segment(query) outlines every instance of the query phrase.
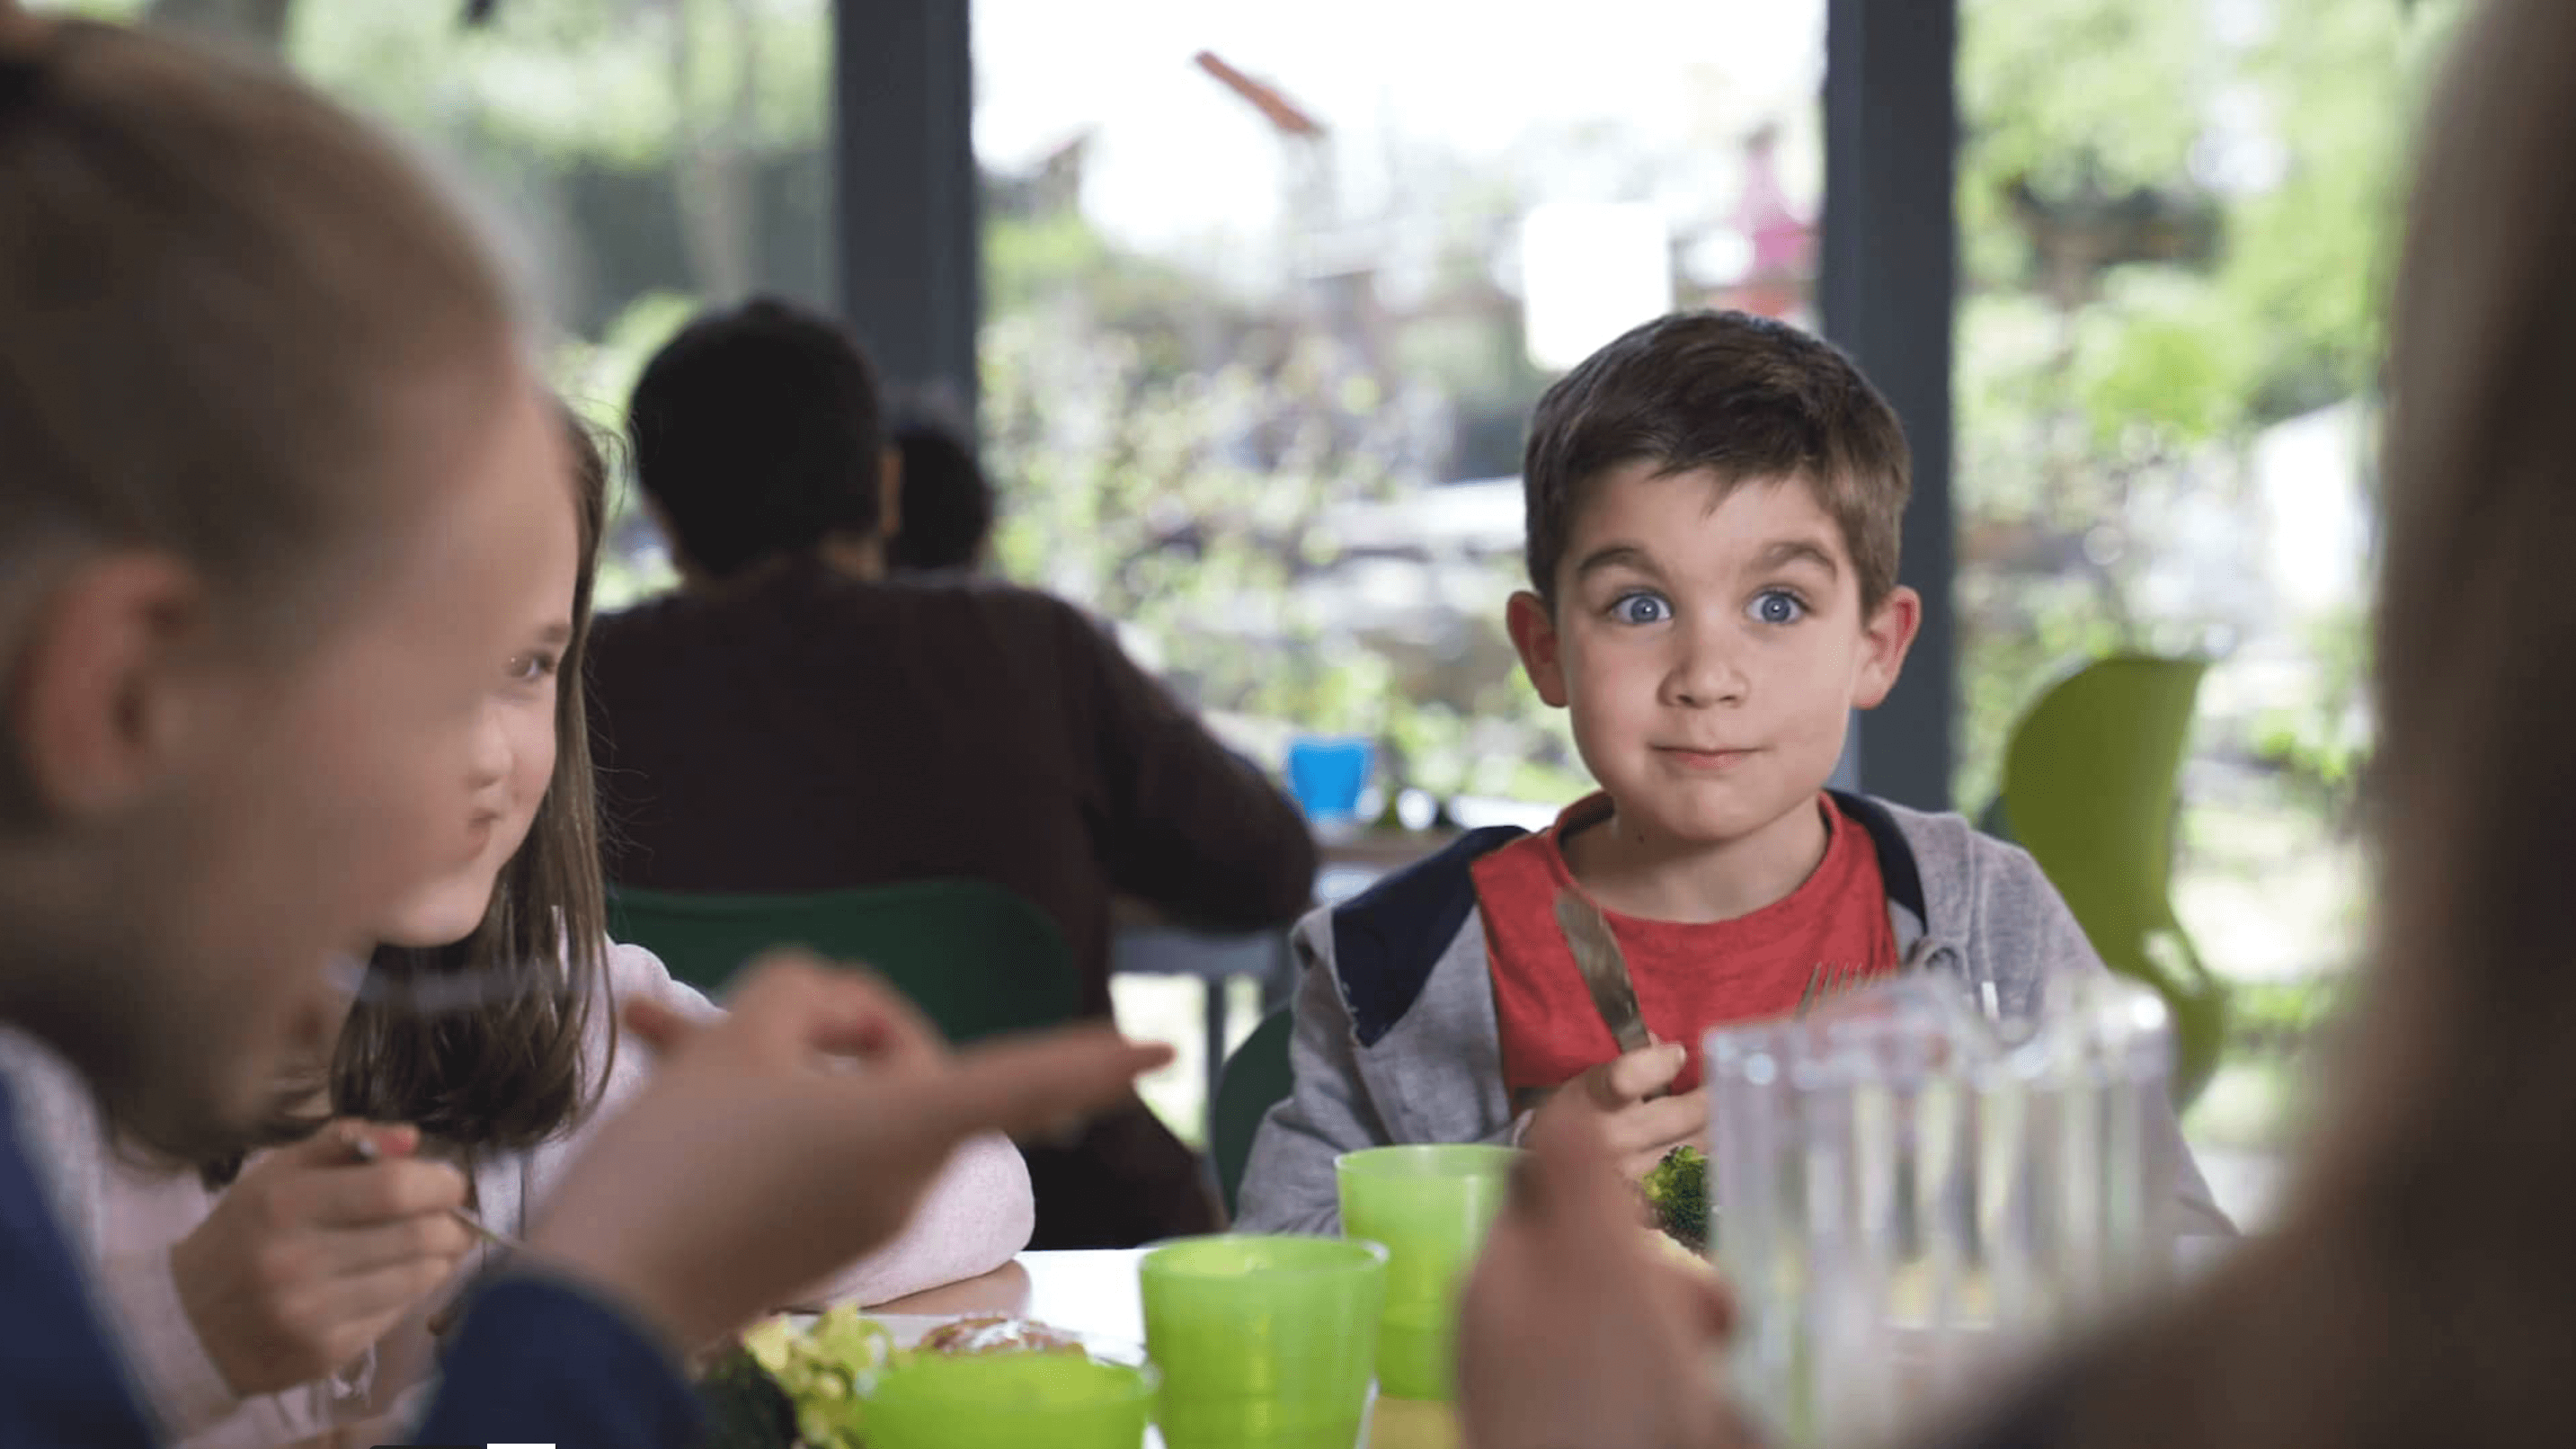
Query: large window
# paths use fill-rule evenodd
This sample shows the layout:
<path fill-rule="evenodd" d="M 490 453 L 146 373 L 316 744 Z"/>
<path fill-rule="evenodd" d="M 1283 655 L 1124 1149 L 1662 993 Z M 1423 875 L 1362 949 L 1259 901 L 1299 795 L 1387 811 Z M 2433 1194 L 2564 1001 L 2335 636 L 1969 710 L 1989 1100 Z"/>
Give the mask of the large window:
<path fill-rule="evenodd" d="M 2187 774 L 2176 904 L 2211 968 L 2239 980 L 2240 1043 L 2304 1016 L 2358 947 L 2364 885 L 2349 807 L 2367 736 L 2363 688 L 2381 320 L 2418 72 L 2452 6 L 2383 0 L 1963 0 L 1956 472 L 1962 721 L 1957 797 L 1973 806 L 1989 799 L 2011 722 L 2058 670 L 2116 648 L 2210 657 Z M 2277 1132 L 2286 1074 L 2254 1051 L 2207 1098 L 2195 1130 L 2220 1139 Z"/>
<path fill-rule="evenodd" d="M 1520 682 L 1501 622 L 1504 597 L 1522 580 L 1518 460 L 1528 410 L 1553 376 L 1618 331 L 1679 304 L 1722 303 L 1806 316 L 1819 186 L 1821 6 L 1610 0 L 1563 27 L 1500 23 L 1489 5 L 1325 0 L 1298 6 L 1215 6 L 1168 0 L 1067 7 L 1048 0 L 976 0 L 976 141 L 985 179 L 984 436 L 1007 501 L 999 551 L 1008 570 L 1118 619 L 1135 650 L 1257 753 L 1293 730 L 1363 732 L 1382 742 L 1385 784 L 1555 806 L 1583 787 L 1562 726 Z"/>

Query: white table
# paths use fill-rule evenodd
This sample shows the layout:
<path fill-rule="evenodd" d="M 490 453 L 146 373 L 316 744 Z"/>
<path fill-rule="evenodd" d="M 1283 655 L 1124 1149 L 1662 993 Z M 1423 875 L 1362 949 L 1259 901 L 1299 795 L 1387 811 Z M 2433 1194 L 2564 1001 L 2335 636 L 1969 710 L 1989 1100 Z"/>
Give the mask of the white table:
<path fill-rule="evenodd" d="M 1088 1334 L 1141 1344 L 1144 1337 L 1137 1273 L 1143 1249 L 1026 1252 L 994 1272 L 878 1305 L 873 1311 L 908 1314 L 964 1314 L 997 1313 L 1028 1318 Z"/>

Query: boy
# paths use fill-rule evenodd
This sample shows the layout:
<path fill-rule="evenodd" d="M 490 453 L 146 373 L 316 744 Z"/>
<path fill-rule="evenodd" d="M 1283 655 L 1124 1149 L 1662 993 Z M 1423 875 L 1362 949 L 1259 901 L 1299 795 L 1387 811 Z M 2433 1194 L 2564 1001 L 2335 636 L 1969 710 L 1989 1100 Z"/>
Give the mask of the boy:
<path fill-rule="evenodd" d="M 2104 970 L 2073 918 L 2026 853 L 1978 834 L 1965 821 L 1824 790 L 1843 749 L 1849 711 L 1884 699 L 1922 620 L 1919 596 L 1895 582 L 1910 462 L 1897 418 L 1845 356 L 1790 326 L 1739 313 L 1687 313 L 1647 323 L 1604 347 L 1552 387 L 1536 407 L 1524 471 L 1530 589 L 1511 598 L 1506 622 L 1532 683 L 1548 705 L 1569 709 L 1577 748 L 1601 791 L 1568 807 L 1544 833 L 1483 829 L 1296 929 L 1307 972 L 1296 1003 L 1295 1091 L 1263 1121 L 1241 1190 L 1241 1228 L 1259 1231 L 1336 1231 L 1335 1154 L 1375 1144 L 1429 1141 L 1518 1141 L 1535 1114 L 1591 1114 L 1631 1178 L 1707 1129 L 1694 1047 L 1707 1026 L 1793 1013 L 1820 976 L 1933 969 L 1994 986 L 2003 1013 L 2029 1010 L 2047 972 Z M 1561 895 L 1598 907 L 1624 958 L 1650 1041 L 1623 1052 L 1586 988 L 1556 910 Z M 2176 1184 L 2166 1226 L 2176 1232 L 2228 1232 L 2167 1111 L 2155 1129 L 2158 1176 Z"/>

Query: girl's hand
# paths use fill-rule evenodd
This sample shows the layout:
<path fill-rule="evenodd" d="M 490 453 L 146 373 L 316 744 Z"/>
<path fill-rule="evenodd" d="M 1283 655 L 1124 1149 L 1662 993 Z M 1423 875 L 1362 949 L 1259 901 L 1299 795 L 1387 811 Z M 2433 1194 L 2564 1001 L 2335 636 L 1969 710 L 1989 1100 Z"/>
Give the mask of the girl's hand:
<path fill-rule="evenodd" d="M 327 1376 L 352 1361 L 451 1277 L 474 1241 L 452 1212 L 465 1203 L 467 1180 L 455 1167 L 415 1159 L 417 1130 L 336 1121 L 309 1139 L 260 1156 L 222 1195 L 208 1218 L 171 1248 L 171 1266 L 181 1303 L 206 1350 L 236 1396 L 276 1392 Z M 380 1160 L 362 1161 L 354 1144 L 370 1139 Z"/>

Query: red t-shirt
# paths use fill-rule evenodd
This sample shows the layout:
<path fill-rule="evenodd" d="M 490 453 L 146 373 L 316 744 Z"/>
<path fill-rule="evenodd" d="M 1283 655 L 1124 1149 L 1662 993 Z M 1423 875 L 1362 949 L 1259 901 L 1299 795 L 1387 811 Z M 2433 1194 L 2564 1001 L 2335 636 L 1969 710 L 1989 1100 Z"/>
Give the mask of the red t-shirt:
<path fill-rule="evenodd" d="M 1603 912 L 1625 957 L 1644 1021 L 1656 1040 L 1689 1043 L 1692 1057 L 1672 1090 L 1689 1091 L 1699 1083 L 1699 1035 L 1712 1026 L 1785 1015 L 1795 1010 L 1818 965 L 1860 964 L 1866 976 L 1894 972 L 1897 962 L 1882 876 L 1867 833 L 1820 793 L 1829 844 L 1817 869 L 1791 895 L 1747 915 L 1714 923 L 1679 923 Z M 1471 867 L 1485 929 L 1507 1090 L 1551 1089 L 1618 1054 L 1616 1043 L 1594 1004 L 1554 916 L 1554 897 L 1575 885 L 1561 848 L 1562 838 L 1608 814 L 1609 798 L 1597 793 L 1568 807 L 1553 826 L 1489 852 Z"/>

